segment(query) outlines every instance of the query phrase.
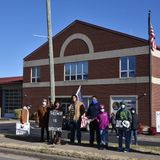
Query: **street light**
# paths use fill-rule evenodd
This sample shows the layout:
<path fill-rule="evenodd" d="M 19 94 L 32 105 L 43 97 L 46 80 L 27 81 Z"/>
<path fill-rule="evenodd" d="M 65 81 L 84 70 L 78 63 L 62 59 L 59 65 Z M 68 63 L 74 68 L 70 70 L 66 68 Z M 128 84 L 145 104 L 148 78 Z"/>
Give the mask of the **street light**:
<path fill-rule="evenodd" d="M 50 94 L 51 102 L 53 103 L 55 100 L 55 85 L 54 70 L 54 61 L 53 50 L 52 35 L 52 31 L 51 16 L 51 7 L 50 7 L 51 5 L 50 0 L 46 0 L 47 16 L 47 28 L 48 34 L 49 50 L 49 58 L 50 74 Z"/>

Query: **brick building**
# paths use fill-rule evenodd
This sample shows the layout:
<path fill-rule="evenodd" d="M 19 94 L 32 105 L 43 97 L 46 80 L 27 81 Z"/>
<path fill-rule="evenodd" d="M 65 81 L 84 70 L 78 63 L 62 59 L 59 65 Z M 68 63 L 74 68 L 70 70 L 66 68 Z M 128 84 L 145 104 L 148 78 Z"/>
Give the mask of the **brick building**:
<path fill-rule="evenodd" d="M 124 101 L 127 105 L 127 107 L 134 107 L 140 116 L 141 122 L 143 125 L 155 126 L 155 112 L 160 109 L 159 105 L 160 101 L 159 95 L 160 89 L 160 73 L 159 69 L 160 59 L 160 54 L 158 50 L 151 54 L 150 53 L 148 40 L 104 28 L 77 20 L 53 37 L 54 58 L 55 70 L 55 86 L 56 98 L 61 100 L 63 108 L 67 110 L 67 105 L 69 104 L 71 95 L 77 91 L 79 85 L 82 85 L 82 92 L 84 101 L 86 105 L 89 104 L 92 95 L 96 95 L 101 103 L 105 104 L 106 108 L 110 113 L 116 110 L 115 102 L 119 102 Z M 48 43 L 47 42 L 24 58 L 23 93 L 26 96 L 23 103 L 32 103 L 32 112 L 36 111 L 38 106 L 43 98 L 48 98 L 50 91 L 49 62 Z"/>

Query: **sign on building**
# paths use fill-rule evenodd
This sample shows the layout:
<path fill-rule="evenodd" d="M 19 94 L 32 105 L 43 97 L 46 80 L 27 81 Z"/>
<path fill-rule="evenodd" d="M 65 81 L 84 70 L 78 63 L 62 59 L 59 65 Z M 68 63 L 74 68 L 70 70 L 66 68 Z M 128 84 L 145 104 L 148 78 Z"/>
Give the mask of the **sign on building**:
<path fill-rule="evenodd" d="M 160 132 L 160 111 L 157 111 L 156 114 L 156 131 L 159 132 Z"/>
<path fill-rule="evenodd" d="M 19 122 L 17 122 L 16 125 L 16 135 L 30 135 L 30 123 L 27 123 L 23 124 Z"/>
<path fill-rule="evenodd" d="M 49 126 L 48 130 L 51 131 L 62 131 L 62 124 L 63 116 L 63 112 L 54 110 L 52 111 L 50 111 L 49 120 Z"/>

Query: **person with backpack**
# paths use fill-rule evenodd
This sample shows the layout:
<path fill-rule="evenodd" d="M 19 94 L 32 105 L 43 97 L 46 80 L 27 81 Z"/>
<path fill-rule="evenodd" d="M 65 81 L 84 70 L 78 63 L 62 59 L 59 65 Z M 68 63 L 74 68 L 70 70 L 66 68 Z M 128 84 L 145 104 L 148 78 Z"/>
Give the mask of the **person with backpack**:
<path fill-rule="evenodd" d="M 125 139 L 125 147 L 124 152 L 129 152 L 130 150 L 130 131 L 132 119 L 132 116 L 129 110 L 127 109 L 125 104 L 123 103 L 121 103 L 121 106 L 119 110 L 117 111 L 116 116 L 116 126 L 118 130 L 118 136 L 119 134 L 118 141 L 118 150 L 119 152 L 123 152 L 123 147 L 122 149 L 123 143 L 123 135 Z"/>

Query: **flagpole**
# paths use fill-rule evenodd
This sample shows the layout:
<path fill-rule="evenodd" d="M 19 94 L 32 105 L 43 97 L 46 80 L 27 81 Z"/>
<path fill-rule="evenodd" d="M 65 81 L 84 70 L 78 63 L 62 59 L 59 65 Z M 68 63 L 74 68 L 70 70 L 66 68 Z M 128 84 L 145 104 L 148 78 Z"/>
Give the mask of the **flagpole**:
<path fill-rule="evenodd" d="M 152 124 L 152 61 L 151 46 L 151 38 L 150 33 L 151 35 L 150 31 L 151 23 L 151 12 L 149 9 L 148 16 L 148 33 L 149 39 L 148 37 L 149 47 L 149 125 L 151 128 Z"/>

